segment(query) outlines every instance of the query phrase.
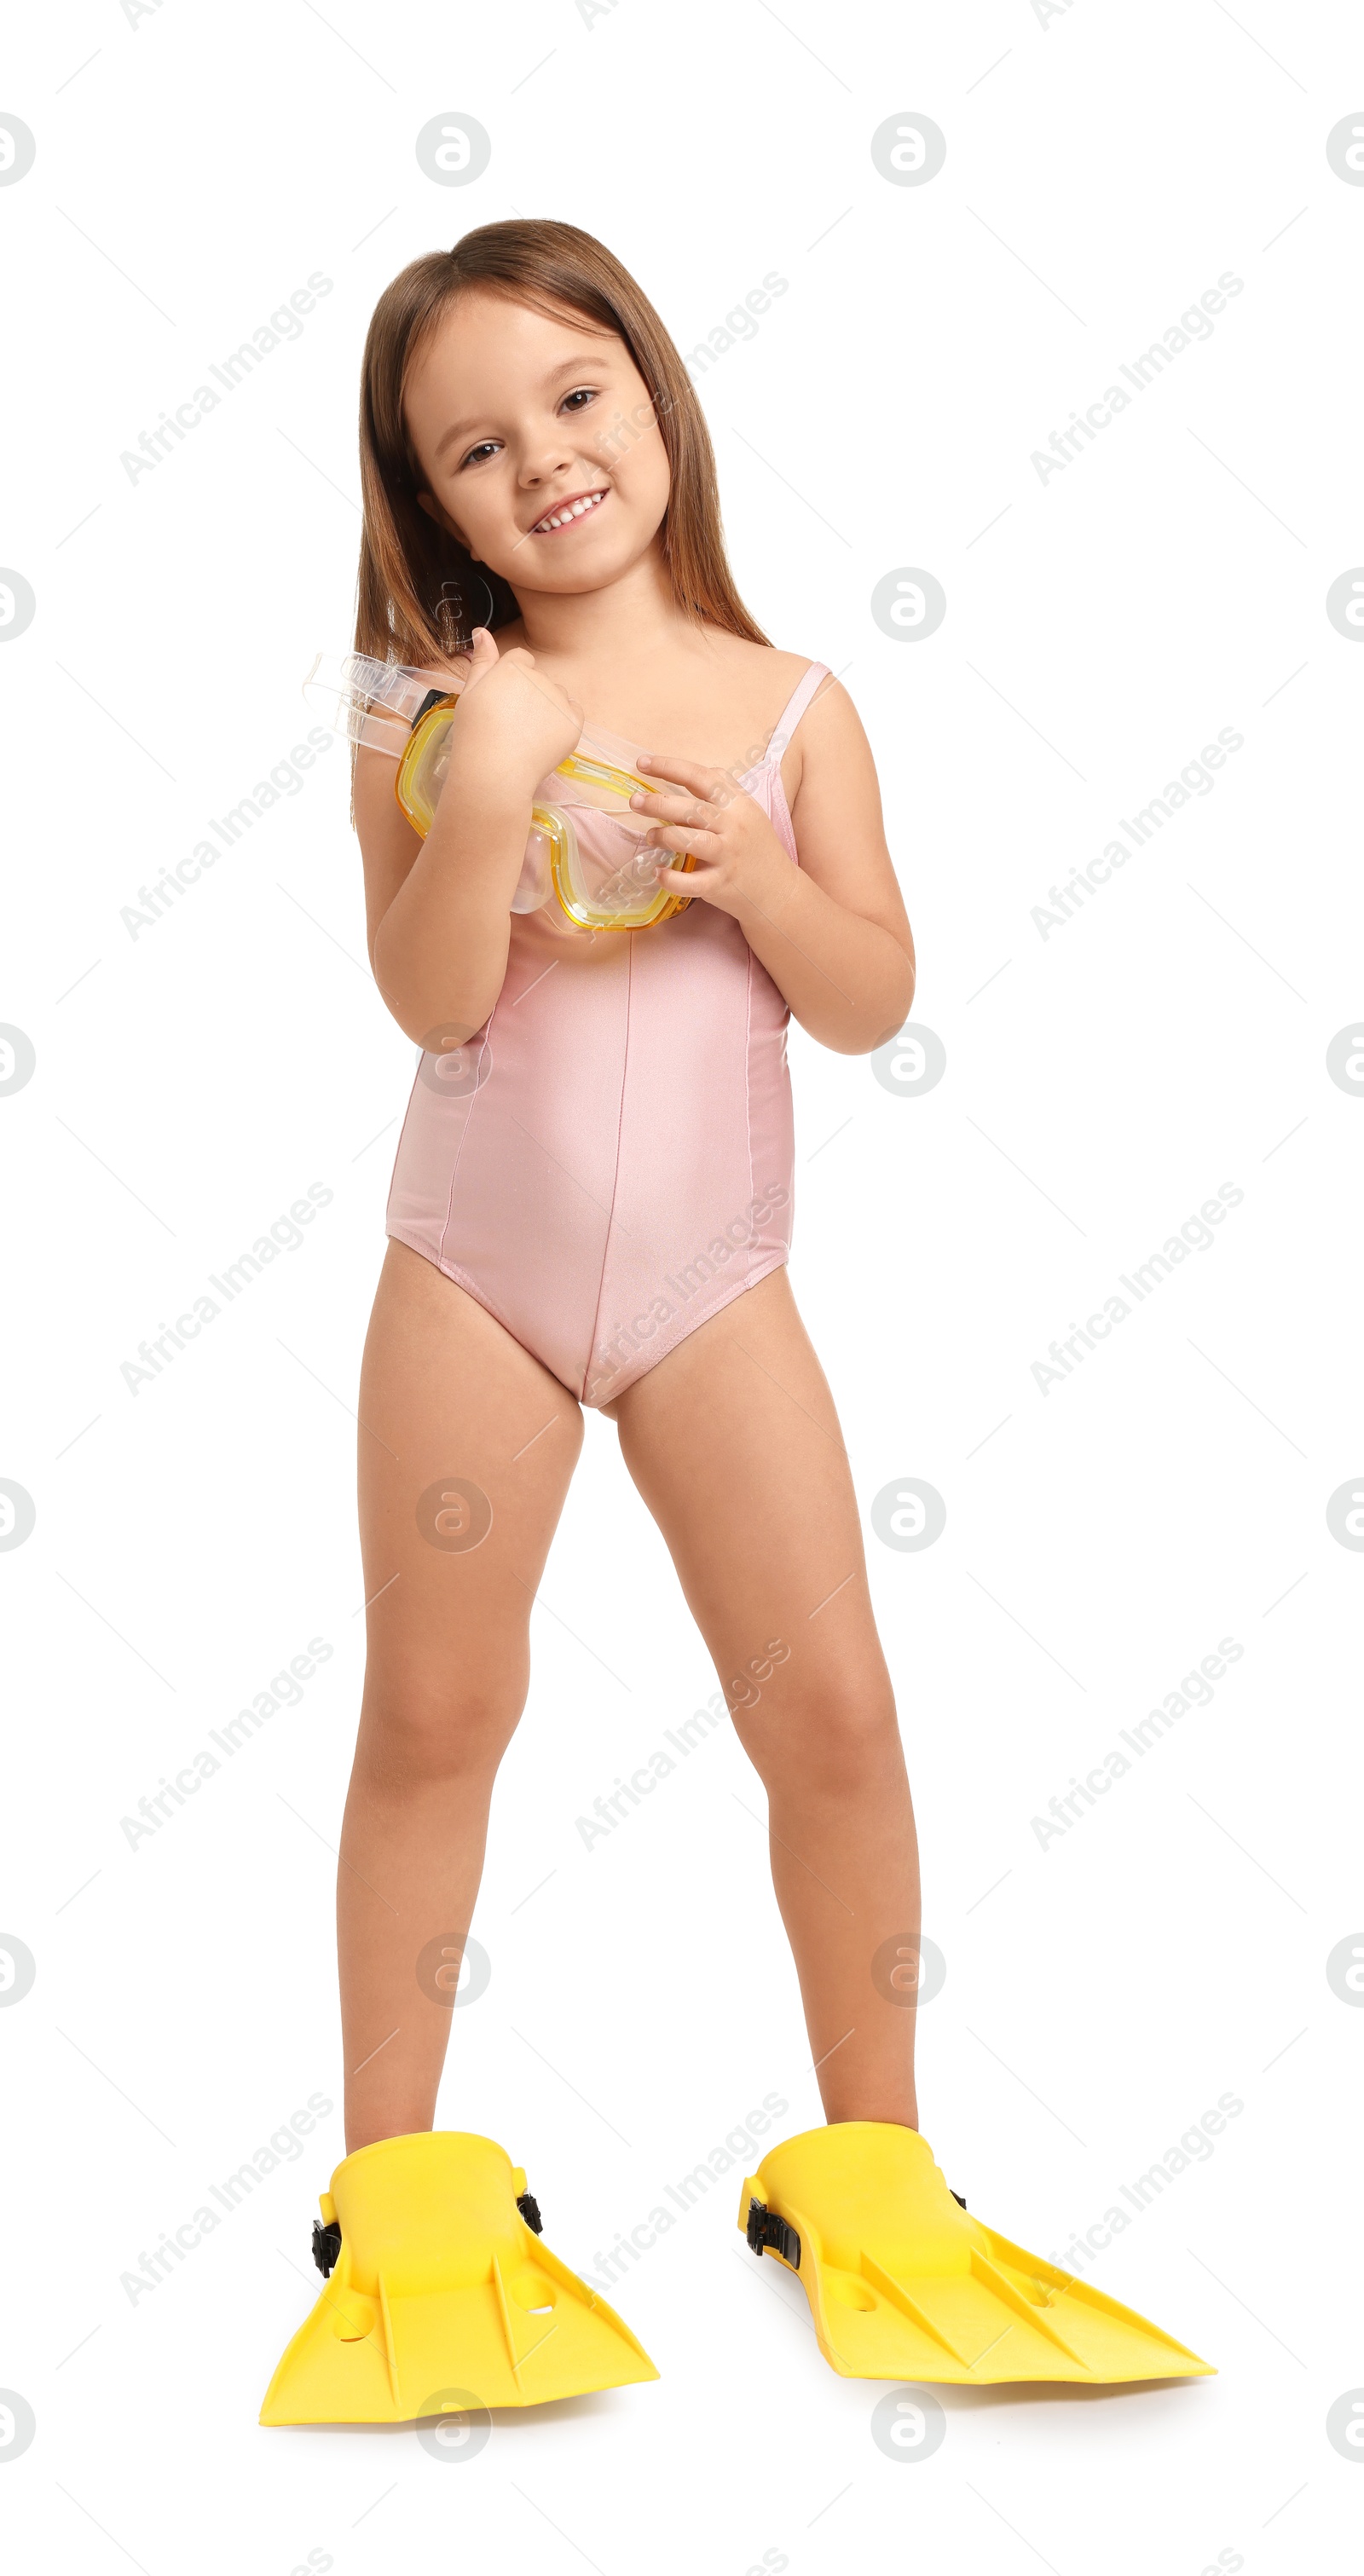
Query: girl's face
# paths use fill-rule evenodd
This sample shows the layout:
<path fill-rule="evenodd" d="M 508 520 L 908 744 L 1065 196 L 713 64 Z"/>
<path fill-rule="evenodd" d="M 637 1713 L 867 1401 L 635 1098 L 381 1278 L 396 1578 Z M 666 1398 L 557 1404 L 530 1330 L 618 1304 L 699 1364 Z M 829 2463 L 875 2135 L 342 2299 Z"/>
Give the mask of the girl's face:
<path fill-rule="evenodd" d="M 648 391 L 621 339 L 570 318 L 552 319 L 502 295 L 477 290 L 463 294 L 447 312 L 410 373 L 404 411 L 426 485 L 421 505 L 451 528 L 473 557 L 503 576 L 517 592 L 579 593 L 609 586 L 654 547 L 669 493 L 669 464 Z"/>

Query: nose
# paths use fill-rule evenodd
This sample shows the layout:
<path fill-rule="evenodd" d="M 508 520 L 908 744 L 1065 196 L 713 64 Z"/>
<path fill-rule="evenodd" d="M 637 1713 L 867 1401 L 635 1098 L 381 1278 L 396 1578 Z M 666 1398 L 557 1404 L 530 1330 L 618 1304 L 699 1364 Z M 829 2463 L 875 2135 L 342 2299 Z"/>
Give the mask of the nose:
<path fill-rule="evenodd" d="M 545 438 L 537 442 L 528 442 L 524 449 L 518 471 L 518 483 L 521 488 L 532 491 L 549 482 L 568 468 L 571 461 L 570 451 L 561 439 Z"/>

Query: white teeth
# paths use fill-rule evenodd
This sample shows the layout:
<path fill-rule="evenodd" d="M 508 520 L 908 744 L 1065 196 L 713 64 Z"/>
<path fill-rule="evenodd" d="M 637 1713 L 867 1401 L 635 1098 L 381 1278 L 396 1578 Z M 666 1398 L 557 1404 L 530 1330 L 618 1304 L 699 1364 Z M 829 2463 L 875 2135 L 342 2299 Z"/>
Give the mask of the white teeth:
<path fill-rule="evenodd" d="M 544 533 L 571 523 L 597 506 L 605 496 L 605 492 L 583 497 L 568 508 L 556 514 L 548 516 L 535 524 L 534 533 Z"/>

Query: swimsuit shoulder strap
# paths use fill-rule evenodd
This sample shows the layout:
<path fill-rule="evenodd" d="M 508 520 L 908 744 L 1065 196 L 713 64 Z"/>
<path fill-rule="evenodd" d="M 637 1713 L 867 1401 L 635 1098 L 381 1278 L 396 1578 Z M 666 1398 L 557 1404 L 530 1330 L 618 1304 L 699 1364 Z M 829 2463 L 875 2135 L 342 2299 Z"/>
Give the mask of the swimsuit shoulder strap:
<path fill-rule="evenodd" d="M 827 665 L 812 661 L 803 675 L 778 721 L 768 742 L 765 758 L 766 765 L 778 765 L 801 719 L 823 683 L 832 677 Z"/>

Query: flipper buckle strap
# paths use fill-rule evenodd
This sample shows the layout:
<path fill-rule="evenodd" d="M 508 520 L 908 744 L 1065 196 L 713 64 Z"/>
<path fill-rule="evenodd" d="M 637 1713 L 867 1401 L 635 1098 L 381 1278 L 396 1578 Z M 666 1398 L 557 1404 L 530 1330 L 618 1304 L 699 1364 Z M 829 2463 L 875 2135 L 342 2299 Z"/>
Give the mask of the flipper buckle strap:
<path fill-rule="evenodd" d="M 754 2196 L 749 2204 L 746 2228 L 746 2240 L 751 2250 L 760 2257 L 768 2250 L 773 2250 L 794 2269 L 800 2269 L 801 2245 L 798 2232 Z"/>
<path fill-rule="evenodd" d="M 329 2277 L 340 2255 L 342 2237 L 340 2225 L 334 2221 L 324 2225 L 319 2221 L 314 2221 L 312 2231 L 312 2249 L 314 2262 L 324 2278 Z"/>

